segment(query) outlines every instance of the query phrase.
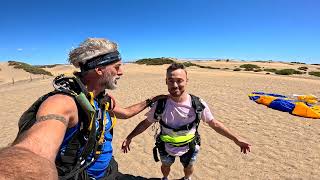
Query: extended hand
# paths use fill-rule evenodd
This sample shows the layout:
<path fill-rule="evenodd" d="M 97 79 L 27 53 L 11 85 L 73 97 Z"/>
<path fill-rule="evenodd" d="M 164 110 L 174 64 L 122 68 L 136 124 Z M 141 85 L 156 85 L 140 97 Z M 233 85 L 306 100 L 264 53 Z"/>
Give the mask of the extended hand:
<path fill-rule="evenodd" d="M 250 148 L 251 144 L 250 144 L 244 140 L 240 139 L 234 142 L 241 148 L 241 153 L 242 151 L 245 155 L 246 154 L 248 150 L 249 153 L 251 149 Z"/>
<path fill-rule="evenodd" d="M 122 148 L 123 153 L 128 153 L 130 150 L 130 146 L 129 146 L 131 142 L 131 139 L 125 139 L 122 144 L 121 150 Z"/>

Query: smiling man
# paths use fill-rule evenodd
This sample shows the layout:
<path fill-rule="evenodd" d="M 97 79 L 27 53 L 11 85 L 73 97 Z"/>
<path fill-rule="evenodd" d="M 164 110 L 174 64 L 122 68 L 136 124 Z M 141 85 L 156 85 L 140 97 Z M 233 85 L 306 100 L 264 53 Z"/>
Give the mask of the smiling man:
<path fill-rule="evenodd" d="M 138 124 L 134 130 L 127 136 L 122 145 L 123 152 L 126 153 L 130 150 L 130 144 L 133 138 L 147 129 L 153 122 L 160 122 L 160 132 L 158 135 L 154 152 L 155 160 L 158 161 L 157 155 L 157 151 L 159 152 L 161 161 L 162 162 L 161 169 L 163 176 L 162 180 L 167 180 L 170 172 L 170 166 L 175 162 L 175 157 L 179 157 L 184 169 L 185 176 L 181 179 L 190 180 L 194 169 L 194 164 L 200 149 L 200 136 L 198 131 L 198 127 L 201 119 L 217 132 L 222 135 L 234 141 L 240 148 L 242 153 L 247 153 L 250 149 L 251 145 L 241 138 L 235 135 L 220 122 L 214 118 L 207 104 L 201 99 L 196 96 L 187 93 L 186 89 L 188 81 L 187 72 L 183 64 L 173 63 L 167 69 L 166 78 L 166 82 L 169 94 L 167 99 L 158 100 L 147 114 L 147 118 Z"/>

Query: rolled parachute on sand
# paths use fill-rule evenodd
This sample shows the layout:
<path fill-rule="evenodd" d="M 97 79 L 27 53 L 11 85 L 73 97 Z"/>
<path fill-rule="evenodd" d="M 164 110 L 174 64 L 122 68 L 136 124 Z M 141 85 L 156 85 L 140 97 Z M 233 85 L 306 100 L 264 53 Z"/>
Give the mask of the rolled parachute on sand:
<path fill-rule="evenodd" d="M 273 109 L 279 110 L 280 111 L 287 112 L 291 114 L 303 117 L 310 118 L 320 119 L 320 105 L 316 105 L 317 101 L 318 102 L 316 97 L 312 95 L 299 95 L 294 98 L 290 98 L 286 96 L 278 94 L 274 94 L 261 92 L 251 92 L 253 93 L 248 95 L 250 99 L 256 102 L 256 103 L 265 105 Z"/>

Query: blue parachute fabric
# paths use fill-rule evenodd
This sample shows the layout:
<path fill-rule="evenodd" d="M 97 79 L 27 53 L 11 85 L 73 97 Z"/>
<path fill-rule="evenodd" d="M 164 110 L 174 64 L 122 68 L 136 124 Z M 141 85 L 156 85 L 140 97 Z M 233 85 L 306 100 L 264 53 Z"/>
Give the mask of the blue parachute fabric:
<path fill-rule="evenodd" d="M 281 111 L 286 112 L 292 113 L 292 112 L 295 107 L 295 105 L 293 101 L 281 99 L 276 99 L 272 101 L 269 105 L 270 108 L 276 109 Z"/>
<path fill-rule="evenodd" d="M 256 101 L 257 100 L 261 97 L 259 96 L 249 96 L 250 100 Z"/>

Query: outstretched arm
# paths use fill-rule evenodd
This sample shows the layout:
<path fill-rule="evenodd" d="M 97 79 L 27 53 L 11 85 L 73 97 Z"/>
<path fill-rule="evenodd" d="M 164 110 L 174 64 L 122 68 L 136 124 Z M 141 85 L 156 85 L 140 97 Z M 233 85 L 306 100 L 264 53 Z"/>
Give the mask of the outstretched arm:
<path fill-rule="evenodd" d="M 43 179 L 58 179 L 57 172 L 55 166 L 55 158 L 68 126 L 73 126 L 77 120 L 75 116 L 77 113 L 76 105 L 74 101 L 71 97 L 63 95 L 55 95 L 50 97 L 45 101 L 43 102 L 38 111 L 36 118 L 36 123 L 28 130 L 19 135 L 11 147 L 0 150 L 0 179 L 36 179 L 40 177 Z"/>
<path fill-rule="evenodd" d="M 241 152 L 245 153 L 246 154 L 248 150 L 250 153 L 250 147 L 251 145 L 247 142 L 241 138 L 235 135 L 227 128 L 220 122 L 216 120 L 211 120 L 213 121 L 209 121 L 208 123 L 210 127 L 220 134 L 232 140 L 241 148 Z"/>
<path fill-rule="evenodd" d="M 135 127 L 135 128 L 127 137 L 123 142 L 122 145 L 122 149 L 124 153 L 128 153 L 126 152 L 130 151 L 130 146 L 129 146 L 131 142 L 132 139 L 136 136 L 140 134 L 146 130 L 152 123 L 153 122 L 151 122 L 146 119 L 142 121 Z"/>
<path fill-rule="evenodd" d="M 113 110 L 117 118 L 122 119 L 127 119 L 132 117 L 136 115 L 155 102 L 160 99 L 165 98 L 168 96 L 166 95 L 159 95 L 149 99 L 148 99 L 139 103 L 135 104 L 125 108 L 119 107 L 121 106 L 115 105 L 115 106 Z"/>

